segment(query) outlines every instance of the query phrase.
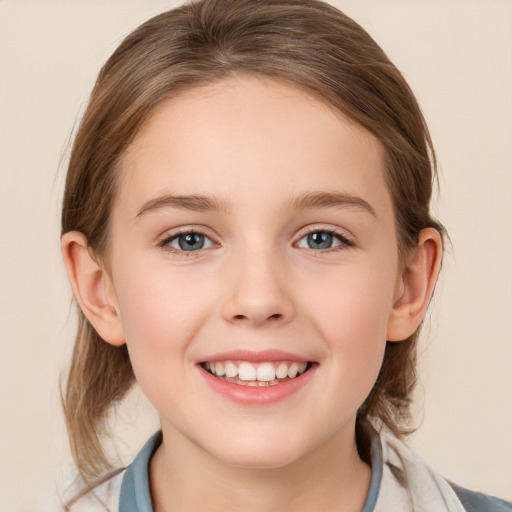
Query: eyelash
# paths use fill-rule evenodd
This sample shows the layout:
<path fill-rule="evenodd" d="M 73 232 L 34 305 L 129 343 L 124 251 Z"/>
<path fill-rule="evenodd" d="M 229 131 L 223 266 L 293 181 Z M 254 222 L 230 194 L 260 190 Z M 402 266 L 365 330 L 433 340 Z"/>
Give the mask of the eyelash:
<path fill-rule="evenodd" d="M 169 236 L 165 237 L 162 241 L 157 244 L 164 250 L 174 255 L 181 256 L 189 257 L 193 257 L 198 256 L 201 250 L 189 251 L 182 250 L 171 247 L 169 244 L 173 241 L 177 239 L 181 236 L 192 234 L 200 235 L 209 240 L 214 244 L 217 245 L 208 235 L 200 230 L 196 229 L 191 229 L 183 231 L 179 231 Z"/>
<path fill-rule="evenodd" d="M 180 231 L 166 237 L 161 242 L 157 243 L 159 247 L 170 253 L 178 256 L 193 257 L 198 256 L 202 249 L 189 251 L 173 248 L 169 244 L 181 236 L 192 234 L 200 235 L 209 240 L 214 244 L 217 244 L 205 233 L 196 229 L 189 229 L 191 230 Z M 346 249 L 354 246 L 354 242 L 347 237 L 346 235 L 339 232 L 334 229 L 318 228 L 313 227 L 304 233 L 294 245 L 296 244 L 309 235 L 316 233 L 325 233 L 337 239 L 340 243 L 340 245 L 334 247 L 323 249 L 314 249 L 310 248 L 308 249 L 318 254 L 328 252 L 332 252 Z"/>
<path fill-rule="evenodd" d="M 338 232 L 336 229 L 321 228 L 317 227 L 313 227 L 309 229 L 300 237 L 299 241 L 308 236 L 315 233 L 324 233 L 328 234 L 337 239 L 341 245 L 333 247 L 319 250 L 319 249 L 309 249 L 318 254 L 328 252 L 333 252 L 341 250 L 346 250 L 347 248 L 354 247 L 354 242 L 350 239 L 343 233 Z"/>

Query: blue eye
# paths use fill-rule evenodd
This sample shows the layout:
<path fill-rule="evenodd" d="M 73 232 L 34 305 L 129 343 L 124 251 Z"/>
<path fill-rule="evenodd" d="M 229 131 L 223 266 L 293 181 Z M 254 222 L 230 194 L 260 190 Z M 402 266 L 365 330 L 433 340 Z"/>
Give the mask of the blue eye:
<path fill-rule="evenodd" d="M 311 232 L 300 239 L 297 246 L 303 248 L 307 248 L 315 250 L 322 250 L 342 246 L 353 246 L 352 242 L 345 237 L 332 231 L 319 230 Z"/>
<path fill-rule="evenodd" d="M 209 248 L 214 246 L 214 243 L 206 236 L 200 233 L 194 232 L 189 232 L 187 233 L 181 233 L 168 238 L 161 243 L 161 245 L 180 251 L 191 252 L 197 251 L 203 249 Z"/>

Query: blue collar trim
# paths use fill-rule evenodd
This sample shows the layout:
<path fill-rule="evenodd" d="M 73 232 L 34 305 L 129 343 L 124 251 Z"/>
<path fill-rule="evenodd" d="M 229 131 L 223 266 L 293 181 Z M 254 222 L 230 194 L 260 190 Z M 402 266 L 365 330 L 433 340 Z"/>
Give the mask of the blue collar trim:
<path fill-rule="evenodd" d="M 383 455 L 381 442 L 379 434 L 375 430 L 371 424 L 367 423 L 366 426 L 370 435 L 371 441 L 370 451 L 371 467 L 371 480 L 367 496 L 363 507 L 362 512 L 373 512 L 376 504 L 381 484 L 383 472 Z"/>
<path fill-rule="evenodd" d="M 123 478 L 119 501 L 119 512 L 153 512 L 148 476 L 149 474 L 149 464 L 152 457 L 162 442 L 162 431 L 157 431 L 145 444 L 132 463 L 127 469 Z"/>

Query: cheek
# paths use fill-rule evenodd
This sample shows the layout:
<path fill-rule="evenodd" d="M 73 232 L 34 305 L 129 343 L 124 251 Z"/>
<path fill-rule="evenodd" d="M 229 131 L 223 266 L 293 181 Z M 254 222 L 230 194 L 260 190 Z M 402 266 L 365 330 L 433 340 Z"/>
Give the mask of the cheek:
<path fill-rule="evenodd" d="M 339 339 L 341 344 L 349 343 L 353 344 L 359 340 L 368 342 L 372 339 L 377 342 L 385 337 L 388 318 L 392 309 L 392 300 L 394 292 L 394 282 L 388 268 L 388 273 L 372 271 L 367 267 L 356 269 L 352 267 L 322 278 L 322 282 L 317 281 L 316 286 L 309 286 L 308 301 L 306 309 L 312 312 L 312 316 L 317 319 L 317 325 L 325 334 L 325 338 L 332 340 Z"/>
<path fill-rule="evenodd" d="M 154 380 L 155 373 L 160 371 L 166 373 L 183 371 L 183 363 L 187 355 L 187 349 L 200 329 L 213 301 L 207 284 L 189 276 L 180 279 L 180 275 L 176 273 L 171 274 L 154 266 L 146 266 L 144 273 L 138 276 L 129 271 L 118 274 L 116 290 L 120 312 L 126 336 L 126 341 L 135 373 L 140 383 L 147 380 Z"/>
<path fill-rule="evenodd" d="M 129 270 L 117 275 L 116 290 L 123 323 L 127 332 L 128 341 L 133 342 L 145 338 L 155 343 L 159 341 L 169 344 L 169 332 L 179 333 L 181 338 L 187 339 L 189 324 L 198 316 L 200 305 L 200 299 L 205 297 L 204 283 L 188 274 L 186 278 L 182 277 L 176 272 L 171 272 L 167 269 L 145 264 L 144 271 L 137 275 Z M 174 325 L 180 329 L 173 328 Z"/>
<path fill-rule="evenodd" d="M 315 326 L 333 359 L 333 371 L 337 377 L 351 383 L 361 383 L 360 388 L 369 392 L 379 372 L 386 344 L 386 334 L 389 315 L 391 311 L 394 286 L 390 272 L 360 271 L 352 268 L 347 274 L 331 278 L 326 287 L 327 292 L 310 297 L 308 307 Z"/>

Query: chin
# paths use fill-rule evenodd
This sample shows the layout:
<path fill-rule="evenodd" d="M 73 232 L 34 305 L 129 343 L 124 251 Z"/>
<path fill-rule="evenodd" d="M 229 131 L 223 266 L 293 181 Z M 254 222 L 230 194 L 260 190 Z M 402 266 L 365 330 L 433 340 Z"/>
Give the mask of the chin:
<path fill-rule="evenodd" d="M 294 463 L 305 454 L 304 447 L 290 439 L 262 437 L 247 436 L 241 439 L 231 437 L 221 450 L 218 445 L 209 450 L 214 457 L 228 465 L 234 467 L 249 469 L 276 469 L 284 467 Z"/>

